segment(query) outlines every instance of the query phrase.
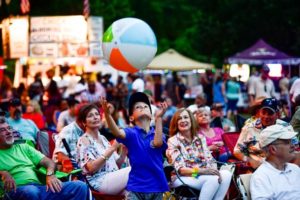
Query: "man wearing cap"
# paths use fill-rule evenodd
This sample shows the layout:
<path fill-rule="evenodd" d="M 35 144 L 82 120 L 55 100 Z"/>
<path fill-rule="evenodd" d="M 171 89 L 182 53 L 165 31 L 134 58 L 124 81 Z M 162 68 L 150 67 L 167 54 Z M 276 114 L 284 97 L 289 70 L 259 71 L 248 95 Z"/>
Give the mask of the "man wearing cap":
<path fill-rule="evenodd" d="M 7 118 L 7 122 L 10 126 L 14 127 L 15 130 L 20 133 L 21 137 L 26 140 L 31 141 L 36 145 L 37 135 L 39 131 L 39 129 L 38 128 L 32 120 L 22 118 L 22 107 L 20 99 L 16 98 L 12 99 L 11 99 L 9 103 L 9 112 L 10 116 Z"/>
<path fill-rule="evenodd" d="M 250 102 L 251 105 L 253 101 L 254 103 L 254 99 L 259 97 L 264 96 L 268 98 L 273 97 L 275 97 L 275 88 L 273 82 L 269 77 L 270 68 L 266 65 L 264 65 L 261 70 L 261 75 L 256 80 L 251 82 L 249 85 L 248 91 Z"/>
<path fill-rule="evenodd" d="M 247 161 L 252 168 L 255 169 L 260 165 L 264 157 L 262 153 L 258 143 L 260 140 L 261 134 L 260 134 L 262 130 L 269 126 L 277 124 L 284 126 L 288 126 L 292 128 L 288 123 L 283 121 L 279 119 L 280 114 L 279 109 L 278 101 L 273 98 L 267 98 L 262 101 L 260 110 L 259 111 L 259 119 L 247 124 L 243 127 L 234 150 L 234 156 L 240 160 Z M 241 145 L 245 147 L 245 144 L 251 144 L 249 155 L 245 155 L 241 149 Z"/>
<path fill-rule="evenodd" d="M 264 200 L 270 199 L 291 200 L 295 200 L 300 198 L 300 169 L 297 165 L 289 163 L 295 158 L 295 152 L 294 139 L 297 133 L 293 131 L 292 127 L 288 127 L 276 124 L 268 127 L 264 129 L 261 133 L 259 144 L 265 153 L 266 158 L 258 168 L 253 174 L 251 178 L 250 185 L 250 189 L 252 200 Z"/>
<path fill-rule="evenodd" d="M 220 119 L 222 127 L 221 127 L 224 131 L 225 132 L 233 132 L 237 129 L 236 128 L 234 124 L 230 119 L 226 118 L 224 118 L 224 110 L 223 112 L 224 106 L 220 103 L 214 103 L 211 107 L 211 113 L 212 121 L 211 126 L 214 127 L 218 127 L 218 125 L 215 126 L 215 121 L 218 117 Z"/>

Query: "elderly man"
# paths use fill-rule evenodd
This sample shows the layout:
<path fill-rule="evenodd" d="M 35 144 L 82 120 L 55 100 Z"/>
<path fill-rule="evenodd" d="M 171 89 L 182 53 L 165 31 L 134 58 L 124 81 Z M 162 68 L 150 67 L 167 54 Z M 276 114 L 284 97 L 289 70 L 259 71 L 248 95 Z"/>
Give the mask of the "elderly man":
<path fill-rule="evenodd" d="M 22 105 L 20 99 L 16 98 L 12 99 L 11 99 L 9 103 L 9 112 L 10 116 L 7 119 L 8 124 L 13 127 L 15 128 L 13 129 L 20 133 L 21 138 L 27 140 L 32 141 L 36 145 L 37 135 L 39 131 L 39 129 L 38 128 L 32 120 L 22 118 Z"/>
<path fill-rule="evenodd" d="M 280 115 L 278 101 L 273 98 L 267 98 L 262 101 L 260 110 L 259 111 L 259 116 L 260 118 L 252 122 L 247 124 L 243 127 L 234 150 L 234 156 L 240 160 L 247 161 L 252 168 L 255 169 L 260 165 L 264 157 L 259 146 L 258 141 L 260 141 L 260 134 L 263 129 L 267 127 L 275 124 L 279 124 L 285 126 L 290 126 L 288 123 L 278 119 Z M 249 146 L 249 154 L 245 154 L 242 150 L 241 146 L 245 146 Z"/>
<path fill-rule="evenodd" d="M 295 148 L 294 143 L 296 134 L 291 127 L 287 127 L 280 125 L 275 124 L 266 128 L 261 132 L 260 141 L 259 143 L 266 155 L 266 159 L 265 160 L 254 173 L 251 178 L 250 184 L 250 188 L 252 200 L 267 200 L 271 199 L 290 200 L 294 200 L 299 199 L 300 195 L 300 169 L 297 165 L 289 163 L 295 158 Z"/>
<path fill-rule="evenodd" d="M 59 199 L 87 199 L 89 192 L 87 185 L 84 183 L 79 181 L 62 183 L 54 174 L 55 170 L 55 163 L 51 160 L 27 144 L 14 144 L 12 129 L 4 120 L 0 120 L 0 175 L 1 179 L 0 184 L 6 192 L 4 199 L 34 200 Z M 42 185 L 38 178 L 35 170 L 38 166 L 42 166 L 47 169 L 46 180 L 46 185 Z"/>
<path fill-rule="evenodd" d="M 76 159 L 76 147 L 78 139 L 84 134 L 84 129 L 81 124 L 82 123 L 77 120 L 76 120 L 63 128 L 61 132 L 58 135 L 55 142 L 55 147 L 53 155 L 53 159 L 57 164 L 62 165 L 64 160 L 68 160 L 70 159 L 68 155 L 68 153 L 64 145 L 63 140 L 64 139 L 65 139 L 70 149 L 71 156 Z"/>

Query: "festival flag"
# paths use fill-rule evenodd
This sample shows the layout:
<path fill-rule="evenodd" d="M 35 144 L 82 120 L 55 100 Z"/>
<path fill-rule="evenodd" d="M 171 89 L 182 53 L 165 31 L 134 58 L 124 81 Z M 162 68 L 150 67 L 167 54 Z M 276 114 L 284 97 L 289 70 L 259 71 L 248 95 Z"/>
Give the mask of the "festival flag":
<path fill-rule="evenodd" d="M 21 13 L 24 14 L 29 13 L 30 9 L 30 4 L 29 0 L 21 0 L 20 6 L 21 10 Z"/>
<path fill-rule="evenodd" d="M 85 18 L 89 18 L 88 17 L 90 14 L 90 9 L 89 0 L 83 0 L 83 16 L 84 14 Z"/>

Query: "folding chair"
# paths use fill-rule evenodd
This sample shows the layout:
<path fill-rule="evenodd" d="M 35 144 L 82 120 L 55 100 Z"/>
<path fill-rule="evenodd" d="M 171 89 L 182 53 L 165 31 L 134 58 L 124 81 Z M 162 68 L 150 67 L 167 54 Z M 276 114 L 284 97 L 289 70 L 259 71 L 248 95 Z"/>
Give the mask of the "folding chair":
<path fill-rule="evenodd" d="M 241 193 L 242 197 L 242 200 L 251 200 L 250 187 L 250 182 L 252 174 L 241 174 L 237 179 L 237 184 Z"/>
<path fill-rule="evenodd" d="M 230 199 L 234 199 L 232 198 L 235 197 L 238 199 L 243 195 L 239 188 L 237 184 L 237 177 L 241 174 L 245 174 L 250 171 L 252 170 L 248 165 L 248 163 L 243 161 L 238 160 L 238 159 L 233 156 L 234 148 L 236 144 L 240 134 L 240 132 L 227 132 L 222 135 L 223 142 L 226 149 L 232 156 L 228 159 L 228 163 L 234 163 L 235 165 L 235 170 L 233 174 L 233 179 L 232 177 L 233 185 L 232 183 L 229 189 Z"/>
<path fill-rule="evenodd" d="M 164 167 L 164 172 L 166 177 L 169 184 L 170 191 L 170 195 L 167 196 L 167 199 L 170 200 L 175 198 L 176 200 L 189 199 L 198 199 L 200 192 L 200 190 L 195 189 L 184 183 L 185 182 L 181 179 L 179 174 L 177 170 L 171 165 L 168 165 Z M 173 187 L 171 178 L 175 173 L 180 182 L 183 184 L 177 187 Z"/>
<path fill-rule="evenodd" d="M 92 191 L 92 194 L 95 199 L 96 200 L 121 200 L 125 199 L 125 196 L 123 195 L 110 195 L 102 193 L 97 191 L 91 186 L 86 178 L 83 174 L 80 174 L 80 180 L 83 180 L 89 187 Z M 63 144 L 66 149 L 67 153 L 68 153 L 68 157 L 72 160 L 72 164 L 75 170 L 76 169 L 80 169 L 78 165 L 75 161 L 75 160 L 71 154 L 71 151 L 67 142 L 65 139 L 62 139 Z"/>
<path fill-rule="evenodd" d="M 50 130 L 42 130 L 44 131 L 39 131 L 37 135 L 37 149 L 40 151 L 49 158 L 52 159 L 52 155 L 54 151 L 55 147 L 55 137 L 57 134 L 57 133 Z"/>
<path fill-rule="evenodd" d="M 251 169 L 248 165 L 247 162 L 241 161 L 240 161 L 236 158 L 233 156 L 234 148 L 236 144 L 240 134 L 240 132 L 227 132 L 222 135 L 222 139 L 224 143 L 224 145 L 227 151 L 233 155 L 229 158 L 228 162 L 231 163 L 235 163 L 236 165 L 236 173 L 237 175 L 241 174 L 245 174 L 246 173 Z"/>

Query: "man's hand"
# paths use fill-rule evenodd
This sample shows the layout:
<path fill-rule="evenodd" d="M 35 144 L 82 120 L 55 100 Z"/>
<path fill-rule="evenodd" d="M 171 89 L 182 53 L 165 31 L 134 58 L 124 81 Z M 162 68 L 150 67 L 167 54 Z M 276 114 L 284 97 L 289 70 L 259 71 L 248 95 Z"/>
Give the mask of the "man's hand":
<path fill-rule="evenodd" d="M 58 179 L 57 179 L 55 175 L 50 175 L 52 176 L 47 176 L 46 179 L 46 190 L 47 192 L 50 188 L 51 192 L 55 193 L 56 192 L 60 192 L 62 189 L 62 182 Z"/>
<path fill-rule="evenodd" d="M 168 106 L 166 102 L 164 102 L 160 103 L 160 105 L 158 106 L 159 110 L 155 113 L 155 118 L 159 118 L 163 116 L 166 111 Z"/>
<path fill-rule="evenodd" d="M 7 172 L 6 171 L 1 173 L 2 181 L 3 182 L 5 191 L 12 191 L 16 192 L 16 188 L 17 188 L 15 181 L 11 175 Z"/>

